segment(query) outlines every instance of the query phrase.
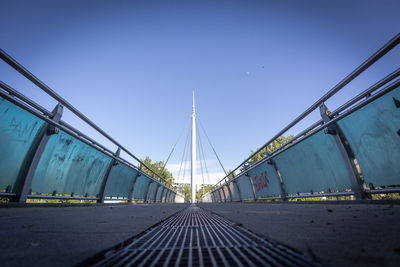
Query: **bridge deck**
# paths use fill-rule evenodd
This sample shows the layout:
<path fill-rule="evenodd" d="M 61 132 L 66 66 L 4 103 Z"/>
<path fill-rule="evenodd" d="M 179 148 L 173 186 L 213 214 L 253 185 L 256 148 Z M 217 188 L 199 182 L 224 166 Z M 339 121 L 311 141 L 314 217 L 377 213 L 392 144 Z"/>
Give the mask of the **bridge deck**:
<path fill-rule="evenodd" d="M 22 207 L 14 208 L 15 205 L 6 205 L 10 208 L 0 208 L 0 234 L 1 238 L 0 247 L 0 261 L 2 266 L 73 266 L 101 251 L 109 248 L 136 235 L 169 216 L 185 208 L 186 204 L 146 204 L 134 205 L 109 204 L 101 205 L 58 207 Z"/>
<path fill-rule="evenodd" d="M 397 266 L 400 261 L 400 202 L 372 202 L 366 201 L 367 205 L 354 202 L 331 202 L 326 202 L 311 204 L 287 203 L 283 204 L 249 203 L 200 204 L 199 206 L 222 216 L 237 223 L 241 223 L 246 228 L 262 236 L 276 240 L 300 250 L 306 254 L 313 254 L 323 262 L 337 266 Z"/>
<path fill-rule="evenodd" d="M 362 266 L 394 266 L 400 262 L 400 241 L 398 237 L 400 232 L 400 202 L 359 203 L 353 202 L 303 204 L 295 203 L 247 203 L 197 204 L 203 208 L 209 210 L 243 226 L 257 234 L 293 247 L 312 257 L 314 255 L 324 263 L 329 263 L 335 266 L 357 265 Z M 0 209 L 0 235 L 2 239 L 0 246 L 0 261 L 3 266 L 19 266 L 24 265 L 39 266 L 72 266 L 138 234 L 171 215 L 186 208 L 187 204 L 97 205 L 65 207 L 17 207 L 8 205 Z"/>

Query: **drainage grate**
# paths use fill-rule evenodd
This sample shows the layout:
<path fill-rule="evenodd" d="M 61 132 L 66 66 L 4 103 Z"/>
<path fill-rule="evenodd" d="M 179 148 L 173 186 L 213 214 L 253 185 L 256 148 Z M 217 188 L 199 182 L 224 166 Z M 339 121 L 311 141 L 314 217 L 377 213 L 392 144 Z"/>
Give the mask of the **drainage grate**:
<path fill-rule="evenodd" d="M 186 209 L 171 217 L 160 224 L 152 228 L 121 249 L 107 252 L 101 260 L 93 266 L 320 266 L 318 264 L 296 251 L 284 245 L 270 242 L 258 236 L 239 225 L 192 205 Z"/>

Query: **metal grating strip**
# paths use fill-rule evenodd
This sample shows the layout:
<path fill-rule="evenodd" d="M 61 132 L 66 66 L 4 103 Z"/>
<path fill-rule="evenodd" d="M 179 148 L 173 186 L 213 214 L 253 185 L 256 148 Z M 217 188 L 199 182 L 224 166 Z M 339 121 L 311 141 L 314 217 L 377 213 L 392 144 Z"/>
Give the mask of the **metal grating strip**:
<path fill-rule="evenodd" d="M 320 264 L 313 261 L 297 251 L 278 243 L 265 240 L 241 226 L 222 217 L 211 213 L 193 205 L 140 235 L 132 242 L 119 250 L 107 252 L 94 266 L 202 266 L 320 266 Z"/>

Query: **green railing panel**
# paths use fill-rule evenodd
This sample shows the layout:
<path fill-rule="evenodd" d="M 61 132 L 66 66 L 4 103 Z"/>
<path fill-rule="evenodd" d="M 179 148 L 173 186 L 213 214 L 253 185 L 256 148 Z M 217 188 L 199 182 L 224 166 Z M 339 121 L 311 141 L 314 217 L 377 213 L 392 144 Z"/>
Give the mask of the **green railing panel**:
<path fill-rule="evenodd" d="M 60 133 L 51 136 L 45 148 L 36 170 L 32 183 L 32 191 L 36 193 L 53 193 L 54 190 L 58 194 L 69 194 L 94 196 L 98 195 L 107 170 L 111 162 L 111 158 L 64 132 L 60 130 Z"/>
<path fill-rule="evenodd" d="M 39 131 L 46 124 L 42 120 L 5 99 L 0 97 L 0 190 L 5 190 L 10 185 L 13 193 L 15 191 L 15 187 L 21 168 L 33 142 Z"/>
<path fill-rule="evenodd" d="M 128 198 L 133 184 L 134 180 L 138 173 L 138 171 L 127 166 L 119 162 L 118 165 L 113 166 L 110 173 L 105 193 L 105 197 L 123 197 Z"/>
<path fill-rule="evenodd" d="M 382 96 L 358 110 L 342 119 L 338 124 L 349 142 L 351 148 L 358 162 L 366 184 L 370 187 L 371 183 L 375 186 L 400 185 L 400 86 Z"/>
<path fill-rule="evenodd" d="M 263 198 L 276 196 L 280 196 L 280 186 L 278 182 L 277 175 L 272 165 L 268 164 L 267 162 L 263 162 L 263 163 L 252 169 L 248 171 L 248 173 L 252 179 L 255 193 L 257 198 Z"/>
<path fill-rule="evenodd" d="M 228 185 L 232 194 L 232 201 L 240 201 L 240 197 L 238 189 L 235 183 L 231 181 Z"/>
<path fill-rule="evenodd" d="M 158 202 L 162 201 L 161 200 L 162 192 L 164 188 L 163 186 L 159 186 L 158 191 L 157 189 L 156 200 Z"/>
<path fill-rule="evenodd" d="M 153 201 L 153 202 L 155 201 L 155 197 L 156 191 L 155 191 L 157 188 L 158 184 L 155 182 L 153 182 L 150 186 L 148 191 L 147 200 L 149 201 Z"/>
<path fill-rule="evenodd" d="M 337 190 L 345 190 L 351 188 L 350 181 L 343 160 L 332 135 L 325 134 L 322 130 L 309 138 L 301 142 L 278 155 L 274 159 L 279 170 L 287 193 L 289 194 L 319 192 L 327 192 Z"/>
<path fill-rule="evenodd" d="M 133 199 L 136 200 L 144 200 L 147 189 L 148 186 L 150 182 L 150 178 L 149 178 L 144 175 L 140 175 L 142 176 L 137 177 L 137 181 L 136 181 L 133 193 Z"/>
<path fill-rule="evenodd" d="M 237 179 L 237 184 L 240 189 L 242 200 L 254 200 L 254 197 L 253 190 L 250 183 L 249 177 L 244 175 L 242 175 L 235 179 Z"/>

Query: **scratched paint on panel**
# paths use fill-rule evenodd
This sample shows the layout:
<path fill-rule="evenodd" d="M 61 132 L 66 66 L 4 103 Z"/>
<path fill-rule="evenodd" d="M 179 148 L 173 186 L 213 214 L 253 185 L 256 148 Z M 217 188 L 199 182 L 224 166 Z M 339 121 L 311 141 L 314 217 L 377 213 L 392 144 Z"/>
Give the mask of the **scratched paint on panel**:
<path fill-rule="evenodd" d="M 249 200 L 254 199 L 253 191 L 249 180 L 249 177 L 244 175 L 242 175 L 235 179 L 237 179 L 237 183 L 240 189 L 242 200 Z"/>
<path fill-rule="evenodd" d="M 44 127 L 44 122 L 30 113 L 10 102 L 0 97 L 0 190 L 4 190 L 9 184 L 14 191 L 17 179 L 25 158 L 34 140 L 43 125 Z"/>
<path fill-rule="evenodd" d="M 32 186 L 32 191 L 38 193 L 51 193 L 55 190 L 57 194 L 70 194 L 95 196 L 99 194 L 100 189 L 107 170 L 111 161 L 111 158 L 64 132 L 60 130 L 60 133 L 51 136 L 40 160 L 33 179 Z"/>
<path fill-rule="evenodd" d="M 252 169 L 248 172 L 250 176 L 253 181 L 254 188 L 257 198 L 262 198 L 276 196 L 280 196 L 280 186 L 278 182 L 276 173 L 273 167 L 266 162 L 265 162 Z"/>
<path fill-rule="evenodd" d="M 341 120 L 339 124 L 345 136 L 349 142 L 351 148 L 357 159 L 366 183 L 369 187 L 371 183 L 376 186 L 395 185 L 400 185 L 400 86 L 370 103 Z"/>
<path fill-rule="evenodd" d="M 301 142 L 278 155 L 274 159 L 279 170 L 287 193 L 290 194 L 316 192 L 327 192 L 330 190 L 341 190 L 350 189 L 351 187 L 347 172 L 342 157 L 332 136 L 321 131 Z"/>
<path fill-rule="evenodd" d="M 109 178 L 105 194 L 106 197 L 123 197 L 128 198 L 134 180 L 138 172 L 135 170 L 119 162 L 118 165 L 113 166 Z"/>

